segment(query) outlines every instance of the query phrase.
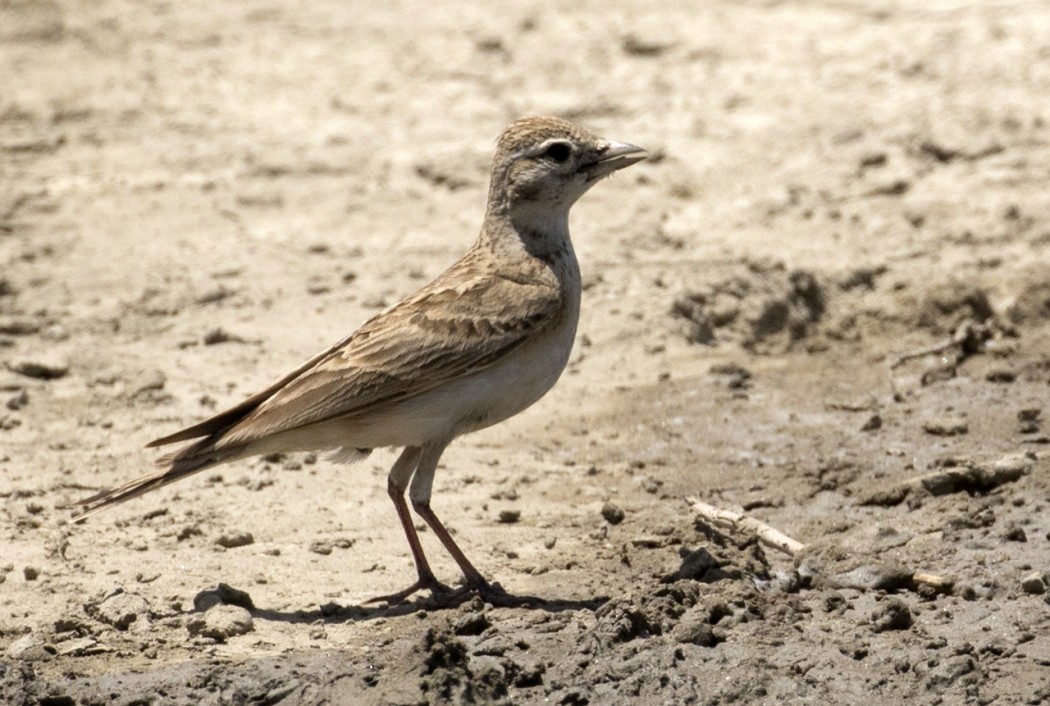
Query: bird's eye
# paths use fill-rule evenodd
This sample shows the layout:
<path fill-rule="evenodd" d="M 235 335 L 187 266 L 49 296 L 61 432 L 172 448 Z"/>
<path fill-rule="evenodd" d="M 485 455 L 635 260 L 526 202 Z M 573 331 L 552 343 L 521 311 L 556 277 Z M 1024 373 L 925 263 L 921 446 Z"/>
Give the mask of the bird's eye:
<path fill-rule="evenodd" d="M 545 156 L 557 163 L 563 163 L 570 157 L 572 151 L 570 145 L 564 142 L 555 142 L 548 146 L 544 153 Z"/>

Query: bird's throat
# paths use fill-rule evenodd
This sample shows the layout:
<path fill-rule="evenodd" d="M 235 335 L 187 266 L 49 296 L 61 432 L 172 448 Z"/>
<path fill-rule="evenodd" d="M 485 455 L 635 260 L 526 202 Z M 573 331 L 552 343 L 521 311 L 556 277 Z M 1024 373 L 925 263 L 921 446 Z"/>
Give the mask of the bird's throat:
<path fill-rule="evenodd" d="M 544 259 L 561 252 L 571 249 L 568 220 L 568 211 L 548 208 L 542 209 L 529 206 L 516 208 L 510 216 L 511 225 L 524 247 L 530 255 Z"/>

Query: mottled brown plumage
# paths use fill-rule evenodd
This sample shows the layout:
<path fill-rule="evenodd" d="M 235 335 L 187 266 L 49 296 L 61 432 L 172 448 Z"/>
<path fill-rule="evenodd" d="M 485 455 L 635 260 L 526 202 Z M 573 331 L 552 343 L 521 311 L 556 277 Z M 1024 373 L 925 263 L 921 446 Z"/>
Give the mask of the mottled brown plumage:
<path fill-rule="evenodd" d="M 420 577 L 415 585 L 387 599 L 401 599 L 420 588 L 447 590 L 434 577 L 419 546 L 403 495 L 410 482 L 414 509 L 427 521 L 463 570 L 468 586 L 485 592 L 492 589 L 463 555 L 429 507 L 432 476 L 443 450 L 454 437 L 502 421 L 532 404 L 552 386 L 567 362 L 578 318 L 581 279 L 568 231 L 568 209 L 598 178 L 643 159 L 647 153 L 634 146 L 607 141 L 574 124 L 555 118 L 525 118 L 510 125 L 498 139 L 486 215 L 479 238 L 465 255 L 424 288 L 367 321 L 360 329 L 245 401 L 209 419 L 149 443 L 151 447 L 196 440 L 159 460 L 160 470 L 80 501 L 79 519 L 219 463 L 264 453 L 332 449 L 340 460 L 350 460 L 378 447 L 406 447 L 390 473 L 389 489 L 410 544 Z"/>

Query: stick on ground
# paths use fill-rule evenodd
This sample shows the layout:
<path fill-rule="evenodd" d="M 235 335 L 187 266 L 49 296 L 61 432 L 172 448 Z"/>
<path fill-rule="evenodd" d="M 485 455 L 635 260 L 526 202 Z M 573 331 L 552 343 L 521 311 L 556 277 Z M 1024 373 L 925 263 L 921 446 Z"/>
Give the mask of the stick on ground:
<path fill-rule="evenodd" d="M 715 507 L 690 496 L 687 501 L 702 520 L 715 527 L 738 531 L 755 537 L 763 544 L 793 557 L 801 553 L 807 546 L 767 524 L 738 512 Z M 939 591 L 949 591 L 955 582 L 950 578 L 922 571 L 913 571 L 911 578 L 912 584 L 929 586 Z"/>
<path fill-rule="evenodd" d="M 737 530 L 757 537 L 764 544 L 793 557 L 807 546 L 791 538 L 774 528 L 754 518 L 748 517 L 742 514 L 712 506 L 695 498 L 688 498 L 694 511 L 711 524 L 718 527 Z"/>

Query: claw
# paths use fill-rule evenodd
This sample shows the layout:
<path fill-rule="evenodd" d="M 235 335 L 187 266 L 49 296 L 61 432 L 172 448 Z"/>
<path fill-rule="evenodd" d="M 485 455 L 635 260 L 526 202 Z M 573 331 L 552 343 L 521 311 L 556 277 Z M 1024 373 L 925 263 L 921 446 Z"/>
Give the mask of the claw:
<path fill-rule="evenodd" d="M 422 578 L 404 590 L 389 594 L 375 597 L 365 601 L 366 604 L 385 603 L 392 606 L 406 602 L 407 598 L 422 590 L 429 590 L 433 596 L 448 596 L 454 594 L 455 590 L 433 577 Z"/>

